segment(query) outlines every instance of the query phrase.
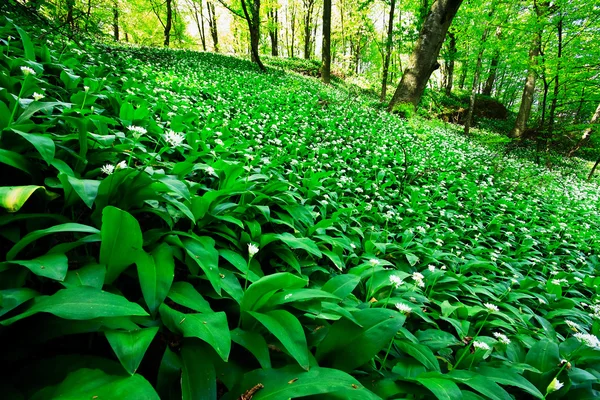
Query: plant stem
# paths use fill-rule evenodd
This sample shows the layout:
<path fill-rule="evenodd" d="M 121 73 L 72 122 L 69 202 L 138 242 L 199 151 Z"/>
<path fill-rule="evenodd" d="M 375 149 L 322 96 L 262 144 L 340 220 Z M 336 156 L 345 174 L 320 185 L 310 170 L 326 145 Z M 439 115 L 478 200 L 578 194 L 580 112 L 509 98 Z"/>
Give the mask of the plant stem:
<path fill-rule="evenodd" d="M 8 126 L 11 126 L 18 107 L 22 96 L 25 84 L 26 80 L 27 82 L 28 75 L 26 75 L 22 85 L 21 86 L 19 94 L 16 102 L 14 106 L 10 117 L 9 120 Z"/>
<path fill-rule="evenodd" d="M 455 369 L 460 363 L 464 357 L 469 351 L 469 350 L 472 345 L 473 341 L 475 341 L 482 329 L 490 314 L 489 312 L 488 312 L 485 319 L 484 320 L 476 334 L 471 341 L 459 359 L 454 365 L 452 369 Z"/>

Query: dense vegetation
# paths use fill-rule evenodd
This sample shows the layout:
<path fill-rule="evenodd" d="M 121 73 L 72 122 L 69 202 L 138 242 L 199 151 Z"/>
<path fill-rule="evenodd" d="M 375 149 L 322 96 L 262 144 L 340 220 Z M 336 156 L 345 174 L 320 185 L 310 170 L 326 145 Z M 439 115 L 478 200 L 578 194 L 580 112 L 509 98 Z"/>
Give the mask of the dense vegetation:
<path fill-rule="evenodd" d="M 57 35 L 49 28 L 36 35 L 27 25 L 4 18 L 0 23 L 0 160 L 2 171 L 0 194 L 0 359 L 9 368 L 0 379 L 2 396 L 11 399 L 280 399 L 295 398 L 362 399 L 597 398 L 600 378 L 599 214 L 600 189 L 596 178 L 589 183 L 581 161 L 555 159 L 562 166 L 551 170 L 537 163 L 534 150 L 504 145 L 504 137 L 483 129 L 466 138 L 455 125 L 415 117 L 404 120 L 373 106 L 373 98 L 343 86 L 326 86 L 312 78 L 271 68 L 265 74 L 247 60 L 208 53 L 150 48 L 123 48 Z M 281 65 L 310 71 L 310 62 Z"/>

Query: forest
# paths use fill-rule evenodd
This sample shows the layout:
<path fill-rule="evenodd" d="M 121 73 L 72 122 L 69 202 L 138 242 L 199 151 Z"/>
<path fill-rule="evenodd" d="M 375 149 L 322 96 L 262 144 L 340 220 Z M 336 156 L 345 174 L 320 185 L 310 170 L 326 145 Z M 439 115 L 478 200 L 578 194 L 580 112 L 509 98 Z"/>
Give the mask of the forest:
<path fill-rule="evenodd" d="M 12 400 L 140 400 L 433 399 L 445 400 L 600 399 L 600 108 L 600 5 L 582 0 L 358 0 L 6 0 L 0 6 L 0 359 L 6 368 L 0 378 L 0 397 Z"/>

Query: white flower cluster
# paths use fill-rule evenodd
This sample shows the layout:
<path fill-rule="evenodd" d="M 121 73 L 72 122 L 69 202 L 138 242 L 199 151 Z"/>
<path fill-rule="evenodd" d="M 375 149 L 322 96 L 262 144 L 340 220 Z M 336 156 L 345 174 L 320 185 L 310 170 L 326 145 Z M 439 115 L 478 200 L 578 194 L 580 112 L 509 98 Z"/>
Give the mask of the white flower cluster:
<path fill-rule="evenodd" d="M 424 275 L 418 272 L 414 272 L 412 275 L 412 279 L 414 280 L 416 285 L 419 287 L 425 287 L 424 279 Z"/>
<path fill-rule="evenodd" d="M 583 333 L 575 333 L 574 336 L 580 341 L 589 347 L 593 348 L 598 349 L 600 350 L 600 340 L 595 335 Z"/>
<path fill-rule="evenodd" d="M 171 146 L 175 148 L 181 145 L 185 139 L 184 133 L 180 133 L 169 130 L 164 136 L 166 142 Z"/>
<path fill-rule="evenodd" d="M 127 164 L 124 160 L 122 161 L 115 165 L 117 166 L 110 164 L 106 164 L 102 167 L 101 168 L 101 172 L 105 174 L 106 175 L 111 175 L 117 169 L 123 169 L 127 168 Z"/>
<path fill-rule="evenodd" d="M 258 253 L 259 249 L 259 248 L 257 245 L 250 243 L 248 245 L 248 252 L 250 257 L 252 257 Z"/>
<path fill-rule="evenodd" d="M 493 335 L 498 341 L 502 343 L 507 345 L 511 343 L 510 339 L 505 335 L 501 333 L 497 332 L 494 332 Z"/>
<path fill-rule="evenodd" d="M 400 312 L 404 314 L 408 314 L 412 312 L 412 308 L 410 306 L 403 303 L 396 303 L 395 306 Z"/>
<path fill-rule="evenodd" d="M 391 283 L 395 288 L 399 288 L 402 284 L 404 284 L 403 280 L 396 275 L 391 275 L 390 274 L 389 279 Z"/>
<path fill-rule="evenodd" d="M 489 345 L 484 342 L 479 341 L 475 341 L 473 342 L 473 346 L 477 351 L 477 349 L 486 351 L 491 349 L 490 348 Z"/>

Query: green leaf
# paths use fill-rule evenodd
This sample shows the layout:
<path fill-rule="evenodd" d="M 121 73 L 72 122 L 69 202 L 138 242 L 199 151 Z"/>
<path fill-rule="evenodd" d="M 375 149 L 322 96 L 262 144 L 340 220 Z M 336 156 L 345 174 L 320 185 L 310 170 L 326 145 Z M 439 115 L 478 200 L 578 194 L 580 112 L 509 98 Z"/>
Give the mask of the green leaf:
<path fill-rule="evenodd" d="M 197 314 L 184 314 L 174 310 L 163 304 L 159 308 L 162 321 L 173 333 L 181 333 L 185 337 L 196 337 L 210 344 L 224 361 L 228 360 L 231 347 L 231 338 L 226 315 L 224 312 Z"/>
<path fill-rule="evenodd" d="M 98 289 L 102 289 L 106 272 L 105 266 L 100 264 L 90 264 L 75 270 L 71 270 L 67 272 L 67 275 L 63 283 L 64 287 L 85 286 L 90 286 Z"/>
<path fill-rule="evenodd" d="M 45 135 L 41 134 L 31 134 L 19 131 L 15 129 L 10 129 L 14 132 L 22 137 L 32 145 L 39 153 L 44 161 L 49 165 L 50 165 L 55 155 L 55 145 L 53 140 L 49 137 Z"/>
<path fill-rule="evenodd" d="M 244 347 L 254 355 L 263 369 L 271 368 L 271 364 L 268 346 L 266 341 L 263 336 L 257 333 L 248 331 L 244 331 L 241 328 L 237 328 L 231 332 L 232 341 Z"/>
<path fill-rule="evenodd" d="M 351 293 L 356 287 L 360 282 L 360 277 L 356 275 L 344 274 L 332 278 L 323 285 L 322 290 L 329 292 L 343 299 Z"/>
<path fill-rule="evenodd" d="M 352 313 L 361 326 L 357 325 L 353 322 L 346 319 L 339 320 L 332 325 L 324 339 L 317 348 L 316 358 L 322 363 L 326 363 L 335 368 L 346 371 L 350 371 L 365 364 L 380 352 L 383 348 L 389 344 L 405 321 L 405 317 L 396 311 L 385 309 L 365 309 Z"/>
<path fill-rule="evenodd" d="M 29 185 L 31 186 L 18 186 L 0 187 L 0 207 L 4 208 L 9 212 L 15 212 L 19 210 L 34 192 L 41 190 L 47 198 L 51 200 L 59 196 L 55 193 L 47 191 L 45 187 L 41 186 Z"/>
<path fill-rule="evenodd" d="M 102 317 L 139 316 L 147 316 L 148 314 L 137 304 L 129 302 L 122 296 L 102 291 L 89 287 L 81 286 L 83 287 L 74 287 L 60 290 L 51 296 L 41 298 L 25 312 L 12 318 L 0 322 L 3 325 L 9 325 L 17 321 L 35 314 L 39 312 L 44 312 L 53 314 L 61 318 L 71 320 L 85 320 Z"/>
<path fill-rule="evenodd" d="M 505 368 L 503 369 L 498 369 L 487 367 L 481 367 L 478 371 L 481 375 L 485 376 L 497 383 L 504 385 L 508 385 L 517 387 L 523 390 L 533 396 L 540 399 L 544 398 L 544 395 L 530 382 L 522 376 Z"/>
<path fill-rule="evenodd" d="M 245 258 L 236 252 L 231 250 L 223 249 L 219 251 L 219 255 L 230 263 L 237 269 L 241 272 L 245 274 L 248 269 L 248 263 Z"/>
<path fill-rule="evenodd" d="M 25 30 L 18 26 L 13 24 L 13 25 L 19 34 L 23 46 L 25 58 L 31 61 L 36 61 L 34 47 L 29 36 Z"/>
<path fill-rule="evenodd" d="M 215 291 L 220 295 L 221 291 L 221 284 L 218 265 L 219 252 L 215 248 L 215 241 L 208 237 L 195 237 L 194 239 L 188 238 L 183 238 L 181 241 L 188 254 L 200 267 L 206 275 Z"/>
<path fill-rule="evenodd" d="M 201 346 L 187 342 L 182 346 L 181 353 L 181 357 L 183 373 L 181 378 L 182 396 L 182 400 L 217 400 L 217 382 L 215 369 L 209 357 L 207 357 Z"/>
<path fill-rule="evenodd" d="M 173 283 L 167 296 L 173 301 L 178 304 L 202 313 L 212 313 L 213 311 L 210 307 L 210 305 L 189 282 L 182 281 Z"/>
<path fill-rule="evenodd" d="M 6 260 L 13 260 L 17 254 L 30 243 L 44 236 L 52 234 L 69 232 L 70 233 L 76 232 L 81 233 L 100 233 L 100 231 L 95 228 L 85 225 L 74 223 L 65 223 L 48 228 L 34 231 L 30 233 L 17 242 L 6 255 Z"/>
<path fill-rule="evenodd" d="M 75 192 L 89 208 L 92 208 L 94 202 L 97 196 L 99 187 L 101 182 L 97 180 L 78 179 L 72 176 L 67 176 L 68 183 L 70 184 Z"/>
<path fill-rule="evenodd" d="M 328 292 L 322 290 L 302 288 L 303 289 L 294 289 L 281 291 L 270 298 L 268 304 L 271 307 L 282 304 L 294 302 L 321 299 L 328 299 L 329 301 L 333 300 L 339 303 L 342 299 Z"/>
<path fill-rule="evenodd" d="M 171 392 L 176 385 L 179 390 L 181 379 L 181 370 L 182 368 L 180 358 L 167 346 L 166 346 L 159 368 L 156 386 L 157 391 L 159 394 L 161 399 L 171 399 Z M 178 394 L 181 398 L 181 393 Z"/>
<path fill-rule="evenodd" d="M 60 105 L 65 107 L 70 108 L 71 104 L 70 103 L 56 102 L 32 102 L 25 110 L 17 119 L 14 123 L 19 124 L 25 122 L 31 118 L 36 112 L 44 110 L 51 110 L 55 107 Z"/>
<path fill-rule="evenodd" d="M 462 399 L 462 394 L 460 390 L 456 384 L 452 381 L 448 379 L 439 378 L 431 377 L 421 377 L 416 380 L 428 389 L 440 400 L 455 400 Z"/>
<path fill-rule="evenodd" d="M 308 238 L 298 238 L 289 233 L 285 233 L 273 235 L 280 240 L 293 249 L 302 249 L 318 257 L 323 255 L 314 241 Z"/>
<path fill-rule="evenodd" d="M 100 249 L 100 263 L 105 264 L 107 268 L 106 283 L 110 284 L 130 265 L 134 263 L 138 258 L 143 242 L 141 230 L 139 224 L 135 218 L 128 213 L 112 206 L 106 206 L 102 213 L 102 224 L 101 235 L 102 241 Z"/>
<path fill-rule="evenodd" d="M 105 334 L 107 339 L 122 365 L 130 375 L 134 375 L 138 368 L 147 350 L 159 329 L 158 327 L 152 327 L 150 328 L 142 329 L 135 331 L 106 331 Z"/>
<path fill-rule="evenodd" d="M 36 176 L 35 168 L 25 157 L 19 154 L 12 151 L 7 150 L 0 148 L 0 162 L 10 166 L 18 169 L 26 173 L 31 176 Z"/>
<path fill-rule="evenodd" d="M 257 383 L 261 383 L 264 387 L 255 393 L 251 400 L 274 400 L 304 398 L 306 396 L 331 393 L 340 393 L 345 400 L 381 400 L 380 398 L 368 390 L 352 376 L 339 370 L 313 366 L 309 371 L 304 371 L 295 366 L 288 366 L 280 369 L 259 369 L 245 374 L 242 380 L 233 393 L 236 398 L 250 388 L 254 387 Z"/>
<path fill-rule="evenodd" d="M 36 393 L 31 399 L 36 400 L 58 399 L 63 400 L 102 399 L 137 400 L 160 400 L 154 389 L 148 381 L 140 375 L 126 376 L 128 377 L 108 375 L 99 369 L 87 369 L 83 368 L 70 373 L 65 380 L 56 386 L 52 387 L 47 387 Z"/>
<path fill-rule="evenodd" d="M 139 256 L 136 262 L 142 293 L 145 301 L 152 315 L 156 313 L 169 292 L 172 283 L 174 278 L 174 270 L 175 266 L 173 256 L 172 248 L 165 243 L 161 243 L 158 247 L 153 250 L 151 254 L 140 251 Z"/>
<path fill-rule="evenodd" d="M 13 289 L 0 290 L 0 317 L 11 311 L 20 305 L 33 298 L 37 297 L 39 294 L 38 292 L 32 289 L 28 288 L 15 288 Z"/>
<path fill-rule="evenodd" d="M 296 317 L 290 313 L 284 310 L 275 310 L 264 313 L 248 312 L 257 320 L 272 334 L 278 339 L 290 354 L 299 364 L 303 369 L 308 370 L 309 366 L 309 361 L 308 350 L 305 333 L 302 326 Z"/>
<path fill-rule="evenodd" d="M 304 287 L 308 282 L 307 280 L 286 272 L 282 272 L 269 275 L 264 277 L 250 285 L 244 294 L 244 296 L 240 305 L 241 311 L 247 311 L 258 310 L 257 306 L 261 298 L 269 293 L 282 289 L 291 289 Z"/>
<path fill-rule="evenodd" d="M 31 260 L 25 260 L 19 261 L 15 260 L 7 262 L 0 263 L 0 266 L 7 264 L 16 264 L 28 268 L 33 273 L 37 275 L 60 281 L 64 280 L 66 276 L 68 268 L 68 260 L 65 254 L 47 254 Z"/>
<path fill-rule="evenodd" d="M 554 342 L 546 339 L 542 339 L 534 344 L 528 352 L 526 356 L 525 362 L 543 373 L 551 370 L 560 364 L 559 346 Z"/>
<path fill-rule="evenodd" d="M 471 371 L 459 370 L 452 370 L 446 375 L 456 382 L 464 384 L 493 400 L 511 400 L 512 398 L 506 391 L 492 380 Z"/>
<path fill-rule="evenodd" d="M 426 368 L 430 370 L 439 372 L 440 368 L 439 363 L 432 351 L 429 347 L 423 345 L 402 340 L 396 340 L 395 345 L 402 351 L 406 353 L 423 364 Z"/>

